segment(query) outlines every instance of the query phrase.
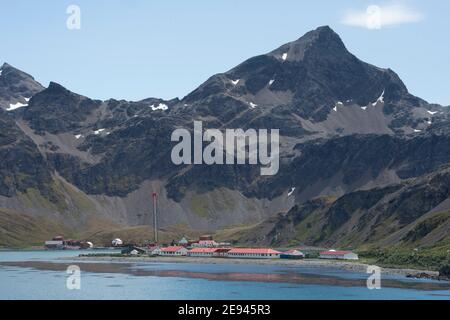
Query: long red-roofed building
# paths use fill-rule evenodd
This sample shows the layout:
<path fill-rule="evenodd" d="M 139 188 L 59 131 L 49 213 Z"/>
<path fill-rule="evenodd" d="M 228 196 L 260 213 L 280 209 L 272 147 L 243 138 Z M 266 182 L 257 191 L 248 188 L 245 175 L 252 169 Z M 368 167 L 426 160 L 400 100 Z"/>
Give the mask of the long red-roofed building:
<path fill-rule="evenodd" d="M 187 256 L 192 257 L 211 257 L 215 256 L 217 251 L 220 249 L 216 248 L 208 248 L 196 247 L 198 248 L 194 248 L 188 251 Z"/>
<path fill-rule="evenodd" d="M 188 251 L 185 247 L 181 246 L 170 246 L 168 247 L 160 248 L 159 255 L 164 256 L 186 256 Z"/>

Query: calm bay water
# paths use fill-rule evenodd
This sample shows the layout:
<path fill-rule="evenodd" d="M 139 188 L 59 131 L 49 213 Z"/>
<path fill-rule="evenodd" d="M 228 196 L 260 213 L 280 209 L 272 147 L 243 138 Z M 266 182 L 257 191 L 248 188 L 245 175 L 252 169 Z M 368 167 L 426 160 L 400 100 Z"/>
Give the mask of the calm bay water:
<path fill-rule="evenodd" d="M 205 264 L 183 263 L 179 264 L 167 263 L 144 263 L 130 264 L 124 269 L 114 267 L 114 272 L 108 272 L 109 268 L 100 272 L 83 271 L 83 263 L 76 262 L 82 269 L 81 290 L 67 290 L 66 285 L 67 275 L 65 271 L 5 265 L 0 267 L 0 299 L 139 299 L 186 299 L 190 300 L 205 299 L 359 299 L 436 299 L 450 300 L 450 283 L 444 283 L 443 290 L 419 290 L 407 288 L 419 284 L 433 284 L 437 282 L 426 280 L 413 280 L 398 276 L 383 276 L 384 281 L 392 280 L 404 284 L 405 288 L 384 287 L 380 290 L 369 290 L 363 285 L 345 285 L 345 281 L 362 280 L 367 278 L 366 274 L 326 268 L 309 268 L 303 267 L 248 264 Z M 18 262 L 29 261 L 39 263 L 47 261 L 57 263 L 71 263 L 71 258 L 81 253 L 80 251 L 0 251 L 0 262 Z M 290 275 L 301 275 L 302 279 L 315 279 L 325 283 L 316 284 L 282 281 L 272 280 L 279 275 L 284 279 Z M 240 281 L 235 278 L 259 275 L 262 281 Z M 336 279 L 341 285 L 327 285 L 327 279 Z M 222 279 L 221 274 L 232 274 L 235 276 Z M 97 265 L 106 264 L 110 266 L 114 264 L 104 262 Z M 92 270 L 92 265 L 87 269 Z M 325 281 L 319 279 L 324 277 Z"/>

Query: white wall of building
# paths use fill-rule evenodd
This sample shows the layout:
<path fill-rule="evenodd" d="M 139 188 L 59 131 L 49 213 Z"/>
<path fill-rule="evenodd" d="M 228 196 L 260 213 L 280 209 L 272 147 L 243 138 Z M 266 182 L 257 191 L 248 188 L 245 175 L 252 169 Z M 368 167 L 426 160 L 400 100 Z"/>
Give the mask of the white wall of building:
<path fill-rule="evenodd" d="M 188 251 L 187 256 L 192 257 L 213 257 L 214 255 L 214 253 L 212 252 L 189 252 Z"/>
<path fill-rule="evenodd" d="M 159 255 L 164 256 L 186 256 L 188 250 L 184 248 L 182 248 L 175 252 L 168 252 L 160 251 Z"/>
<path fill-rule="evenodd" d="M 251 253 L 229 253 L 228 252 L 227 257 L 232 258 L 238 258 L 247 259 L 245 258 L 252 259 L 275 259 L 280 257 L 280 254 L 269 254 Z"/>
<path fill-rule="evenodd" d="M 346 260 L 357 260 L 359 259 L 357 254 L 353 253 L 347 253 L 345 254 L 321 254 L 320 257 L 321 259 Z"/>
<path fill-rule="evenodd" d="M 353 253 L 349 253 L 345 255 L 344 254 L 344 259 L 349 260 L 358 260 L 359 258 L 357 254 Z"/>

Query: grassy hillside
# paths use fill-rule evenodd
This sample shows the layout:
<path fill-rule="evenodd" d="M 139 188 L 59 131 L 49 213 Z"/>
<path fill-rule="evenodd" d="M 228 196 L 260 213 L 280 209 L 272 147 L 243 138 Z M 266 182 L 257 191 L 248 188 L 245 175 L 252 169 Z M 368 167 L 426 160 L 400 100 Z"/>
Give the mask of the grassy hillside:
<path fill-rule="evenodd" d="M 101 230 L 92 232 L 92 231 L 85 232 L 82 234 L 84 238 L 88 239 L 98 245 L 109 245 L 114 238 L 120 238 L 126 243 L 150 243 L 154 241 L 154 232 L 152 226 L 135 226 L 133 227 L 127 227 L 105 228 Z M 177 241 L 186 236 L 193 239 L 197 238 L 204 232 L 190 230 L 184 225 L 175 225 L 167 228 L 163 228 L 158 231 L 159 242 L 168 244 L 174 240 Z"/>
<path fill-rule="evenodd" d="M 38 246 L 42 245 L 43 241 L 50 239 L 56 235 L 64 235 L 68 237 L 74 236 L 74 233 L 68 227 L 53 221 L 47 218 L 39 217 L 33 217 L 15 212 L 10 210 L 0 209 L 0 247 L 23 247 Z"/>
<path fill-rule="evenodd" d="M 447 246 L 440 246 L 435 248 L 417 249 L 404 249 L 400 248 L 382 249 L 373 249 L 358 252 L 360 256 L 366 263 L 379 265 L 385 267 L 390 267 L 394 268 L 398 267 L 424 269 L 437 271 L 445 265 L 450 265 L 450 253 Z"/>

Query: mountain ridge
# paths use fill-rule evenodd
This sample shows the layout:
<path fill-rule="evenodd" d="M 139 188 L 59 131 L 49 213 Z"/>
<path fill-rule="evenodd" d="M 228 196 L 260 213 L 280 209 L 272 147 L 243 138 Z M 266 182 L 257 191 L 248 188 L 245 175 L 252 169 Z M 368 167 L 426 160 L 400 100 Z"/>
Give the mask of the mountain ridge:
<path fill-rule="evenodd" d="M 186 225 L 186 229 L 214 231 L 237 225 L 247 225 L 265 221 L 319 197 L 329 197 L 336 201 L 354 193 L 393 187 L 411 179 L 419 179 L 439 172 L 443 165 L 450 163 L 450 114 L 448 109 L 425 101 L 410 94 L 398 75 L 390 69 L 382 69 L 361 61 L 347 50 L 341 38 L 330 27 L 321 27 L 268 53 L 251 58 L 226 72 L 214 75 L 182 99 L 165 100 L 157 98 L 132 101 L 110 99 L 101 101 L 79 95 L 52 81 L 46 89 L 37 84 L 31 76 L 17 70 L 21 91 L 0 76 L 0 117 L 4 124 L 0 129 L 0 148 L 8 162 L 0 172 L 1 179 L 8 182 L 0 185 L 0 207 L 36 217 L 52 218 L 81 232 L 91 217 L 100 217 L 116 228 L 151 225 L 151 193 L 156 192 L 161 195 L 162 227 L 180 224 Z M 260 177 L 258 166 L 176 166 L 170 161 L 171 148 L 170 135 L 176 128 L 186 128 L 192 132 L 194 120 L 202 120 L 205 128 L 280 129 L 280 173 L 273 177 Z M 21 103 L 12 110 L 8 110 L 15 99 Z M 27 168 L 20 165 L 23 159 L 29 159 Z M 19 136 L 27 145 L 14 143 Z"/>

